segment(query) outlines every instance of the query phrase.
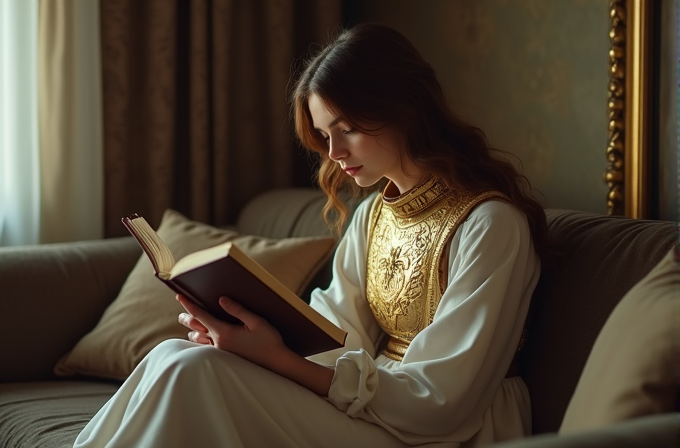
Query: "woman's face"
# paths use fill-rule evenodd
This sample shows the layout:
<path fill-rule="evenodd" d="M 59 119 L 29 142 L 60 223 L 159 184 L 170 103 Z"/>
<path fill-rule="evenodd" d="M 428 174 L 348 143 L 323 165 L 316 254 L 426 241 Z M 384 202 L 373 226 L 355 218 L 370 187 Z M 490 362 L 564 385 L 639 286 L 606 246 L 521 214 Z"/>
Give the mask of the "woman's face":
<path fill-rule="evenodd" d="M 346 174 L 351 176 L 360 187 L 372 186 L 384 177 L 390 179 L 402 194 L 417 185 L 424 176 L 420 169 L 414 166 L 404 154 L 405 144 L 404 138 L 397 130 L 384 127 L 375 134 L 367 134 L 351 129 L 350 125 L 328 109 L 317 95 L 312 94 L 308 100 L 308 104 L 314 127 L 326 141 L 328 149 L 329 158 L 340 165 Z"/>

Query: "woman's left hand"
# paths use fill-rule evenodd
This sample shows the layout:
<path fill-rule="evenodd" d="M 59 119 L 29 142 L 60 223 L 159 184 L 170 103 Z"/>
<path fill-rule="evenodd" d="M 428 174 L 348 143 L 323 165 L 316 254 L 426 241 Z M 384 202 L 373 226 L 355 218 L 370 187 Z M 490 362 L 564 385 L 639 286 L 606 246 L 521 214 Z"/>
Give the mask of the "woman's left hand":
<path fill-rule="evenodd" d="M 236 302 L 226 297 L 221 297 L 219 303 L 225 311 L 243 322 L 243 325 L 236 325 L 227 323 L 213 316 L 208 312 L 182 295 L 177 295 L 177 299 L 187 312 L 179 315 L 178 321 L 191 330 L 188 334 L 189 340 L 202 344 L 208 344 L 220 349 L 231 352 L 266 368 L 270 368 L 269 364 L 281 353 L 289 350 L 284 343 L 280 333 L 263 318 L 247 310 Z"/>

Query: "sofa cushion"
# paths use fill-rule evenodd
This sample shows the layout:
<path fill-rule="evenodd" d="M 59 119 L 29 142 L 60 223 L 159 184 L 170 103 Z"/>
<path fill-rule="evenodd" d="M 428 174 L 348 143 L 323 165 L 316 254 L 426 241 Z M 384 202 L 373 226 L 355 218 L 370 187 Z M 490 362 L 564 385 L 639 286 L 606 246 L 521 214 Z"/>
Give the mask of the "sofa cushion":
<path fill-rule="evenodd" d="M 77 374 L 115 379 L 125 379 L 148 352 L 161 341 L 171 338 L 186 338 L 188 329 L 178 323 L 177 316 L 184 310 L 174 298 L 174 293 L 154 276 L 151 264 L 147 257 L 143 254 L 130 274 L 116 299 L 106 310 L 96 327 L 82 338 L 55 366 L 55 373 L 64 376 Z M 166 243 L 176 259 L 198 250 L 217 245 L 227 241 L 232 241 L 290 289 L 298 294 L 302 293 L 311 279 L 331 255 L 336 241 L 329 237 L 309 237 L 287 238 L 278 240 L 261 237 L 241 235 L 231 230 L 220 229 L 190 220 L 175 211 L 167 210 L 157 232 Z"/>
<path fill-rule="evenodd" d="M 592 347 L 603 325 L 622 297 L 666 255 L 677 239 L 675 225 L 670 222 L 640 220 L 575 211 L 553 209 L 546 211 L 550 237 L 558 253 L 556 257 L 543 265 L 541 277 L 533 298 L 531 320 L 528 326 L 528 341 L 522 353 L 521 373 L 530 392 L 532 404 L 533 432 L 537 433 L 557 431 Z"/>
<path fill-rule="evenodd" d="M 590 430 L 573 434 L 557 434 L 553 433 L 539 435 L 492 445 L 492 448 L 678 448 L 678 440 L 680 413 L 667 413 L 663 414 L 653 415 L 615 424 L 596 430 Z"/>
<path fill-rule="evenodd" d="M 72 447 L 77 436 L 87 423 L 118 389 L 119 385 L 107 382 L 63 381 L 53 381 L 51 382 L 36 382 L 0 384 L 0 447 L 26 447 L 59 448 Z"/>
<path fill-rule="evenodd" d="M 675 250 L 671 250 L 649 274 L 629 291 L 616 307 L 605 324 L 594 345 L 567 410 L 559 432 L 568 433 L 600 428 L 614 423 L 652 414 L 675 411 L 680 375 L 680 313 L 680 258 L 676 260 Z"/>

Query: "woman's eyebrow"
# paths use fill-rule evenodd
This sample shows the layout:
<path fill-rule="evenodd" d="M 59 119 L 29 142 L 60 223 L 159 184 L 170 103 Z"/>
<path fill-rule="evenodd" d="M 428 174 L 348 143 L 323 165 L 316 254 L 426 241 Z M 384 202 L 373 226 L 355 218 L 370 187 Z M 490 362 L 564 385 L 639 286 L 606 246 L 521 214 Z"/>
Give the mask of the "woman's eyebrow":
<path fill-rule="evenodd" d="M 330 128 L 336 125 L 341 121 L 342 121 L 342 117 L 337 117 L 329 123 L 327 127 Z M 314 128 L 318 131 L 322 131 L 322 130 L 318 128 Z"/>

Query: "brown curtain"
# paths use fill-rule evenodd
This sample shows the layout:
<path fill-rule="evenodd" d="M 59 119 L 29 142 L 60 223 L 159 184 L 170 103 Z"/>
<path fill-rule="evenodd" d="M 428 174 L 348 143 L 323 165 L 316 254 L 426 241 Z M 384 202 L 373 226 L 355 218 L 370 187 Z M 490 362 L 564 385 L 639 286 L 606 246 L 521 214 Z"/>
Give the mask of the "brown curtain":
<path fill-rule="evenodd" d="M 288 117 L 287 91 L 294 61 L 304 57 L 312 42 L 322 42 L 341 22 L 341 0 L 100 0 L 101 18 L 105 192 L 105 233 L 108 237 L 127 234 L 119 218 L 134 212 L 144 216 L 155 226 L 166 208 L 173 208 L 197 220 L 219 225 L 232 223 L 243 204 L 254 195 L 269 188 L 311 185 L 309 162 L 294 140 Z"/>

